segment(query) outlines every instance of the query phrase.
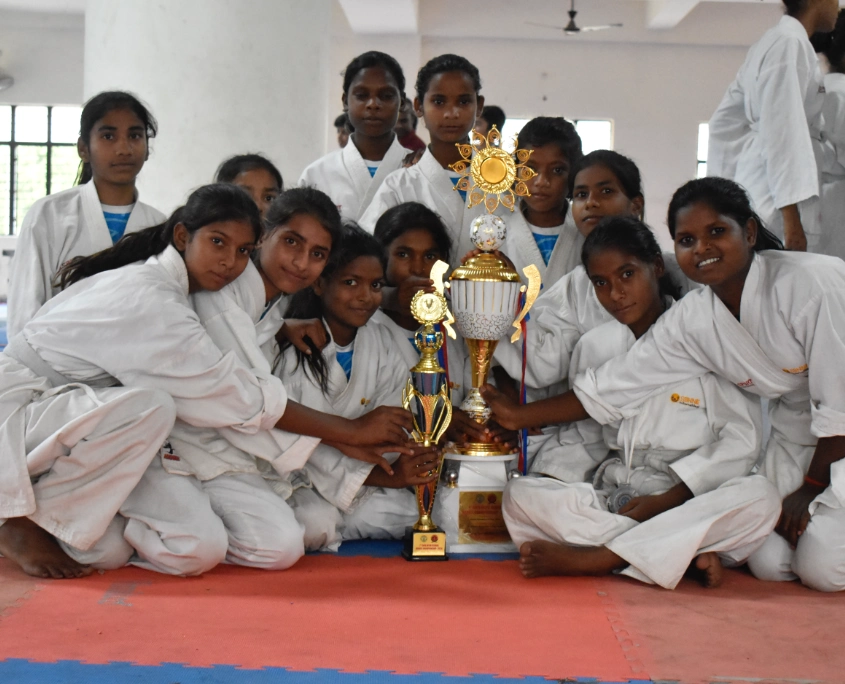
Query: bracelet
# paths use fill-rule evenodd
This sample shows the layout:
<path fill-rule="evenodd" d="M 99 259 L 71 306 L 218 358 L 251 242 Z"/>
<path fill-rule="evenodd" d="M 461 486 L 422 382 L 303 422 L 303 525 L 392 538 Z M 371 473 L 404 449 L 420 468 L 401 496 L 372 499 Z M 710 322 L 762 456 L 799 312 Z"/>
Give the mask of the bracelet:
<path fill-rule="evenodd" d="M 826 484 L 814 479 L 808 475 L 804 477 L 804 482 L 811 485 L 822 488 L 827 488 L 830 483 Z"/>

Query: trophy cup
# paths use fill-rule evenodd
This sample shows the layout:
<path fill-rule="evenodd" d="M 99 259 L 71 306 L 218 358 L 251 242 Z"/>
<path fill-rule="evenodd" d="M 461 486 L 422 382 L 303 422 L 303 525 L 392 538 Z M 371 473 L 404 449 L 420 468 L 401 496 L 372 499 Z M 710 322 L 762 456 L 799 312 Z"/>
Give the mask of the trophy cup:
<path fill-rule="evenodd" d="M 403 405 L 413 415 L 414 429 L 411 437 L 418 443 L 426 447 L 436 445 L 448 427 L 453 413 L 446 373 L 438 361 L 438 352 L 443 343 L 442 333 L 435 330 L 434 325 L 445 319 L 444 326 L 453 339 L 456 335 L 449 325 L 452 320 L 443 291 L 442 277 L 449 265 L 439 260 L 432 269 L 430 278 L 435 281 L 435 292 L 431 293 L 420 291 L 412 298 L 411 311 L 417 321 L 424 326 L 415 333 L 415 343 L 420 352 L 420 360 L 411 370 L 411 375 L 403 392 Z M 446 536 L 443 530 L 435 525 L 431 516 L 443 460 L 441 455 L 435 472 L 429 471 L 429 475 L 436 475 L 434 480 L 425 484 L 415 486 L 419 517 L 413 527 L 406 528 L 402 555 L 407 560 L 448 560 L 446 553 Z"/>
<path fill-rule="evenodd" d="M 468 208 L 484 203 L 487 213 L 476 218 L 471 225 L 471 242 L 483 253 L 468 260 L 450 276 L 451 303 L 457 327 L 466 341 L 470 352 L 472 387 L 460 407 L 481 425 L 487 423 L 492 413 L 478 390 L 487 380 L 493 353 L 500 339 L 516 327 L 510 341 L 517 342 L 521 331 L 520 325 L 540 292 L 540 273 L 535 265 L 528 266 L 523 271 L 528 281 L 527 289 L 511 265 L 492 253 L 502 245 L 506 236 L 506 225 L 502 218 L 493 214 L 500 204 L 513 211 L 516 197 L 529 195 L 525 181 L 533 177 L 534 171 L 524 165 L 532 152 L 518 149 L 512 154 L 501 148 L 501 134 L 494 126 L 485 139 L 473 131 L 473 144 L 457 144 L 463 160 L 451 165 L 452 169 L 463 175 L 455 187 L 467 192 Z M 446 445 L 446 459 L 461 462 L 456 470 L 453 464 L 449 469 L 449 486 L 439 507 L 451 531 L 458 534 L 450 542 L 449 550 L 457 552 L 506 552 L 514 550 L 501 515 L 501 495 L 507 481 L 508 464 L 517 457 L 517 449 L 494 443 L 471 442 Z M 518 312 L 520 296 L 524 291 L 526 295 L 522 309 Z"/>

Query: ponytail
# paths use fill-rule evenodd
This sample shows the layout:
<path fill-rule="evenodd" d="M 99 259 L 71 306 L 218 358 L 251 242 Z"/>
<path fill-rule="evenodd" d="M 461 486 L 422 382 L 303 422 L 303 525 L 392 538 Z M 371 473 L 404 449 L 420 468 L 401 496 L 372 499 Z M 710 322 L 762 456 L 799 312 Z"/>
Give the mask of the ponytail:
<path fill-rule="evenodd" d="M 205 226 L 214 223 L 228 221 L 243 221 L 251 225 L 256 242 L 262 233 L 258 208 L 246 192 L 236 186 L 222 183 L 203 186 L 191 193 L 185 205 L 176 210 L 165 223 L 134 233 L 127 234 L 112 247 L 90 256 L 80 256 L 71 260 L 60 269 L 55 280 L 55 285 L 63 289 L 90 276 L 147 259 L 164 251 L 172 242 L 174 229 L 179 224 L 184 225 L 189 234 L 193 234 Z"/>

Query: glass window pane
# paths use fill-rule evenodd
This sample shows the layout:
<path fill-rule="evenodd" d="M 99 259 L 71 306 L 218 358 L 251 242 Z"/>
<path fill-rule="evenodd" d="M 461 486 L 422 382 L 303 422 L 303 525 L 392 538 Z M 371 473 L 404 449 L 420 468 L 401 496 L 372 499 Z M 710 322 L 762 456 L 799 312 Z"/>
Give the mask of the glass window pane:
<path fill-rule="evenodd" d="M 707 176 L 707 162 L 699 162 L 697 165 L 697 178 L 703 178 Z"/>
<path fill-rule="evenodd" d="M 79 136 L 79 130 L 81 113 L 82 107 L 74 107 L 56 106 L 52 108 L 51 123 L 51 142 L 56 143 L 76 143 Z"/>
<path fill-rule="evenodd" d="M 46 192 L 47 146 L 16 146 L 15 187 L 15 233 L 19 233 L 24 217 L 35 201 L 45 196 Z"/>
<path fill-rule="evenodd" d="M 10 210 L 10 185 L 11 181 L 10 176 L 10 145 L 0 145 L 0 235 L 5 235 L 9 233 Z"/>
<path fill-rule="evenodd" d="M 697 158 L 699 162 L 706 162 L 708 159 L 709 133 L 709 123 L 704 123 L 699 125 Z"/>
<path fill-rule="evenodd" d="M 11 105 L 0 105 L 0 141 L 11 141 Z"/>
<path fill-rule="evenodd" d="M 47 142 L 47 106 L 17 106 L 15 110 L 15 130 L 14 132 L 15 140 L 19 142 Z"/>
<path fill-rule="evenodd" d="M 75 146 L 52 146 L 51 173 L 51 194 L 73 187 L 76 177 L 80 160 Z"/>
<path fill-rule="evenodd" d="M 613 149 L 612 122 L 608 120 L 580 120 L 576 122 L 576 129 L 582 141 L 582 150 L 585 155 L 597 149 Z"/>

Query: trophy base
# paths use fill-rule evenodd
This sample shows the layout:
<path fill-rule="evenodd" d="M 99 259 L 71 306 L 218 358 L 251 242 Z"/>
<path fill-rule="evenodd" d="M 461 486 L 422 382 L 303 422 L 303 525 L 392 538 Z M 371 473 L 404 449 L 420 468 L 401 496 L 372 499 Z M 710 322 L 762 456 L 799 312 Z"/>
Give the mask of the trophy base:
<path fill-rule="evenodd" d="M 411 527 L 407 527 L 405 531 L 404 544 L 402 555 L 407 561 L 445 561 L 449 559 L 446 553 L 446 535 L 442 529 L 437 528 L 427 531 L 418 531 Z"/>
<path fill-rule="evenodd" d="M 455 443 L 446 444 L 445 453 L 449 455 L 463 456 L 480 458 L 493 457 L 508 457 L 504 460 L 508 460 L 518 454 L 518 449 L 495 443 L 470 443 L 459 444 Z"/>

